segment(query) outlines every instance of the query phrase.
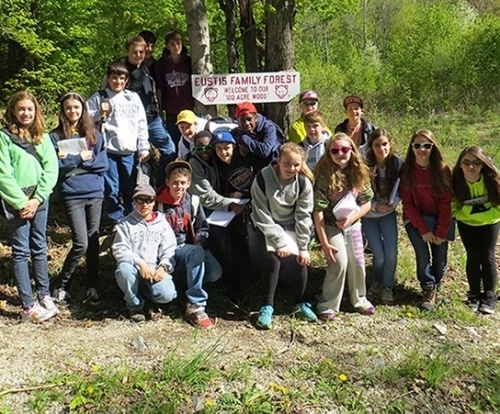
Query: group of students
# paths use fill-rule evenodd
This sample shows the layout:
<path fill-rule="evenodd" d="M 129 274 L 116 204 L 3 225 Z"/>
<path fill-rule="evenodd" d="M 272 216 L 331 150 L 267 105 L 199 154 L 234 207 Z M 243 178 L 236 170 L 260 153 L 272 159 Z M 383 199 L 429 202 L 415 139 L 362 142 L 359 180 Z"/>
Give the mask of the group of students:
<path fill-rule="evenodd" d="M 366 316 L 375 314 L 374 300 L 392 304 L 395 279 L 398 238 L 396 208 L 401 198 L 404 224 L 416 255 L 416 273 L 422 289 L 422 307 L 432 311 L 436 305 L 436 295 L 446 268 L 448 241 L 454 238 L 455 219 L 467 253 L 466 273 L 470 288 L 468 303 L 471 308 L 487 314 L 495 311 L 497 272 L 494 253 L 500 225 L 500 174 L 490 159 L 477 145 L 464 148 L 451 172 L 432 133 L 427 130 L 417 131 L 411 138 L 404 161 L 395 155 L 389 134 L 363 119 L 363 101 L 355 95 L 343 100 L 347 118 L 331 135 L 317 109 L 319 99 L 314 91 L 305 91 L 298 99 L 303 113 L 291 128 L 290 136 L 296 141 L 283 143 L 278 126 L 260 114 L 251 102 L 241 102 L 236 108 L 234 125 L 215 128 L 212 132 L 190 109 L 177 113 L 176 125 L 185 144 L 184 159 L 169 161 L 159 173 L 156 189 L 146 182 L 136 186 L 137 166 L 147 161 L 152 132 L 140 97 L 127 89 L 130 73 L 119 61 L 108 68 L 106 92 L 109 106 L 96 101 L 101 90 L 86 101 L 74 91 L 61 97 L 59 124 L 48 136 L 37 99 L 27 91 L 15 93 L 9 101 L 0 133 L 0 194 L 11 234 L 14 274 L 26 320 L 44 321 L 59 313 L 55 302 L 62 305 L 70 301 L 70 282 L 80 259 L 86 254 L 87 278 L 87 298 L 93 305 L 101 301 L 97 288 L 99 265 L 99 228 L 104 195 L 109 199 L 108 216 L 116 221 L 112 252 L 117 261 L 115 276 L 133 321 L 145 321 L 145 299 L 162 305 L 177 297 L 177 286 L 185 286 L 186 319 L 203 329 L 215 326 L 205 309 L 208 297 L 205 283 L 224 279 L 230 299 L 241 300 L 243 278 L 248 277 L 247 263 L 256 264 L 264 283 L 263 302 L 256 323 L 261 329 L 271 328 L 275 294 L 280 281 L 290 284 L 295 303 L 294 313 L 310 321 L 334 319 L 339 311 L 346 282 L 352 309 Z M 52 281 L 53 295 L 47 270 L 46 229 L 49 196 L 56 184 L 70 222 L 73 244 L 59 275 Z M 310 259 L 309 245 L 314 229 L 328 262 L 321 295 L 315 308 L 305 297 Z M 367 293 L 363 236 L 373 252 L 373 283 Z M 207 225 L 207 217 L 214 212 L 230 213 L 227 226 Z M 31 256 L 39 300 L 34 299 L 28 265 Z"/>

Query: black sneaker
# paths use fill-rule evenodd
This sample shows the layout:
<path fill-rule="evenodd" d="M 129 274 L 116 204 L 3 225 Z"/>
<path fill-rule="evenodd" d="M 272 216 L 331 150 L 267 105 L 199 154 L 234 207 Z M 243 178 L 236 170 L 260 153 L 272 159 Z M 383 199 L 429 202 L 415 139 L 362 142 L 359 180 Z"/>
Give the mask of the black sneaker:
<path fill-rule="evenodd" d="M 480 306 L 480 300 L 479 296 L 475 295 L 468 295 L 467 301 L 466 303 L 470 310 L 474 312 L 478 311 Z"/>
<path fill-rule="evenodd" d="M 496 302 L 496 296 L 495 292 L 491 291 L 486 291 L 483 295 L 479 308 L 479 312 L 483 313 L 484 314 L 493 314 L 495 310 Z"/>
<path fill-rule="evenodd" d="M 89 303 L 94 306 L 98 306 L 101 302 L 101 298 L 96 288 L 90 287 L 88 289 L 86 293 L 85 302 Z"/>

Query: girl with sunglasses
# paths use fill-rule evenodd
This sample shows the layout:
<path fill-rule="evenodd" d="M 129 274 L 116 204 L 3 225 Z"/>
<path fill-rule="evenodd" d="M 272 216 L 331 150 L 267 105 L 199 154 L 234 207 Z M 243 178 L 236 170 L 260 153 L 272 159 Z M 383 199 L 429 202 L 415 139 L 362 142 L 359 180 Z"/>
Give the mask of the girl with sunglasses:
<path fill-rule="evenodd" d="M 403 164 L 403 160 L 395 155 L 392 140 L 386 130 L 377 128 L 368 136 L 368 148 L 365 159 L 367 164 L 372 171 L 372 188 L 374 195 L 371 205 L 371 210 L 362 218 L 362 229 L 373 254 L 372 265 L 373 282 L 368 292 L 369 298 L 376 297 L 382 304 L 392 304 L 394 300 L 393 292 L 395 277 L 398 248 L 398 235 L 396 207 L 400 200 L 398 196 L 399 174 Z"/>
<path fill-rule="evenodd" d="M 353 140 L 346 133 L 337 133 L 327 141 L 327 151 L 319 161 L 314 170 L 315 183 L 314 196 L 314 211 L 313 215 L 315 227 L 323 251 L 328 261 L 328 265 L 323 285 L 322 297 L 317 306 L 321 320 L 333 320 L 339 311 L 346 280 L 348 285 L 350 301 L 355 310 L 364 315 L 374 315 L 375 308 L 366 297 L 364 253 L 360 219 L 370 211 L 373 194 L 370 184 L 370 172 Z"/>
<path fill-rule="evenodd" d="M 497 271 L 495 252 L 500 226 L 500 174 L 491 160 L 480 147 L 473 145 L 462 150 L 453 169 L 452 179 L 454 196 L 452 203 L 453 214 L 456 219 L 459 232 L 467 254 L 466 265 L 466 273 L 469 286 L 468 305 L 472 310 L 487 314 L 495 313 L 496 299 Z"/>
<path fill-rule="evenodd" d="M 70 282 L 81 258 L 86 255 L 86 300 L 95 305 L 101 301 L 97 289 L 97 284 L 99 269 L 99 230 L 102 206 L 104 197 L 104 172 L 108 170 L 108 159 L 102 135 L 96 130 L 88 112 L 84 99 L 77 93 L 71 92 L 64 95 L 60 101 L 59 125 L 49 134 L 59 157 L 59 178 L 60 192 L 69 221 L 72 237 L 72 246 L 65 260 L 58 278 L 55 283 L 54 297 L 56 302 L 62 305 L 66 305 L 70 299 Z M 76 150 L 68 150 L 66 144 L 78 143 L 82 146 Z"/>
<path fill-rule="evenodd" d="M 401 172 L 401 178 L 400 195 L 402 200 L 404 225 L 416 255 L 417 277 L 423 292 L 421 304 L 422 309 L 431 311 L 435 309 L 438 289 L 447 266 L 447 260 L 448 240 L 454 239 L 454 226 L 451 213 L 451 171 L 444 161 L 440 150 L 432 132 L 428 130 L 420 130 L 414 133 L 409 144 L 404 165 Z"/>

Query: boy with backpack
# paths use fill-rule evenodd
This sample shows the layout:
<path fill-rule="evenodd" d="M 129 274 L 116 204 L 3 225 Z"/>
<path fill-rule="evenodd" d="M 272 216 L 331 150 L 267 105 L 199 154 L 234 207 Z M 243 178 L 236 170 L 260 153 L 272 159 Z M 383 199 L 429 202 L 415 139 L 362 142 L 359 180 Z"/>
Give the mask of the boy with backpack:
<path fill-rule="evenodd" d="M 104 174 L 108 216 L 111 222 L 115 223 L 133 210 L 132 197 L 136 179 L 138 162 L 145 163 L 148 159 L 150 146 L 148 140 L 147 120 L 143 105 L 137 93 L 125 89 L 130 73 L 122 62 L 114 62 L 107 69 L 107 88 L 96 92 L 87 101 L 89 115 L 96 124 L 102 123 L 102 130 L 109 162 L 109 169 Z M 123 200 L 123 205 L 120 201 L 120 195 Z"/>

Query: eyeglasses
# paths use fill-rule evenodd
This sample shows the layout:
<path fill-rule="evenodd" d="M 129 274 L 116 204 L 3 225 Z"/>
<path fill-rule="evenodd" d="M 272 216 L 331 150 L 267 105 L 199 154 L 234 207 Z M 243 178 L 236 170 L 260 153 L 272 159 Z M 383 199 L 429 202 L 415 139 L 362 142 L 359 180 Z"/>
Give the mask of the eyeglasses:
<path fill-rule="evenodd" d="M 304 100 L 306 101 L 302 101 L 301 104 L 305 106 L 313 106 L 317 104 L 319 102 L 312 100 Z"/>
<path fill-rule="evenodd" d="M 208 145 L 204 145 L 194 146 L 194 151 L 197 152 L 203 153 L 211 151 L 212 147 L 209 143 Z"/>
<path fill-rule="evenodd" d="M 155 199 L 153 198 L 144 198 L 138 197 L 134 199 L 135 202 L 140 205 L 149 204 L 151 204 L 155 202 Z"/>
<path fill-rule="evenodd" d="M 344 147 L 333 147 L 329 149 L 329 151 L 331 154 L 336 155 L 340 153 L 342 155 L 348 154 L 352 149 L 353 148 L 346 146 L 342 146 Z"/>
<path fill-rule="evenodd" d="M 472 161 L 468 160 L 465 160 L 465 159 L 461 161 L 461 165 L 465 167 L 472 168 L 478 168 L 482 166 L 484 164 L 479 160 Z"/>
<path fill-rule="evenodd" d="M 427 151 L 432 149 L 434 145 L 433 143 L 422 143 L 424 144 L 418 143 L 413 143 L 411 144 L 413 148 L 413 149 L 417 150 L 422 149 L 427 150 Z"/>

